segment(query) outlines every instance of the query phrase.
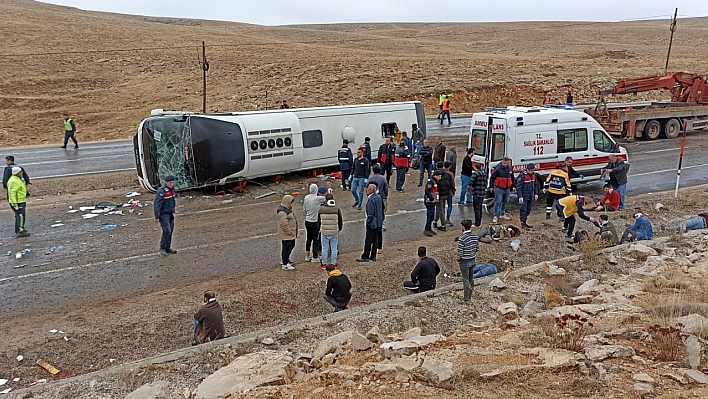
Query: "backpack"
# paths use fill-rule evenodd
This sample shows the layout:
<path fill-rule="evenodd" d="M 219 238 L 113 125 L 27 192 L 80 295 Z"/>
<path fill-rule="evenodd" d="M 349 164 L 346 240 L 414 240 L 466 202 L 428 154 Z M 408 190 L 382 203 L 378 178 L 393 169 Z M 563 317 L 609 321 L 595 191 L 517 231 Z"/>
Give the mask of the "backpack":
<path fill-rule="evenodd" d="M 581 241 L 589 239 L 589 236 L 587 232 L 583 230 L 579 231 L 577 231 L 574 235 L 573 242 L 576 243 L 576 244 L 581 242 Z"/>

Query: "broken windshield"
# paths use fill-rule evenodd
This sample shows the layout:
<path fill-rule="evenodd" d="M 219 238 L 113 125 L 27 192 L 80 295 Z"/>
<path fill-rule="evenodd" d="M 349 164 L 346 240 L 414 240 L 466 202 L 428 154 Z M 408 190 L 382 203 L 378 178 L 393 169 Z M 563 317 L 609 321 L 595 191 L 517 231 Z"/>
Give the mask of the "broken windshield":
<path fill-rule="evenodd" d="M 173 175 L 175 179 L 175 189 L 185 189 L 196 185 L 196 177 L 193 172 L 194 168 L 190 160 L 191 148 L 191 135 L 188 118 L 176 117 L 155 117 L 147 119 L 143 131 L 143 141 L 145 162 L 149 180 L 154 187 L 158 187 L 166 175 Z"/>

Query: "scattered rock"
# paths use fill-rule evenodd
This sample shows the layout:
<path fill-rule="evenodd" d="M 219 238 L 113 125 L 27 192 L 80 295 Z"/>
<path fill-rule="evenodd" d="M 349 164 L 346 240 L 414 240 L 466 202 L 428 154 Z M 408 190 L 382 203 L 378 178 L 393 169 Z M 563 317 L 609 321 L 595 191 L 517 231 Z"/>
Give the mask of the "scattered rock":
<path fill-rule="evenodd" d="M 687 369 L 680 369 L 684 376 L 688 378 L 690 380 L 697 383 L 702 384 L 708 384 L 708 376 L 705 374 L 697 370 Z"/>
<path fill-rule="evenodd" d="M 699 253 L 692 253 L 694 254 L 690 254 L 687 258 L 690 262 L 694 263 L 699 260 L 703 257 L 703 255 Z"/>
<path fill-rule="evenodd" d="M 335 353 L 342 349 L 346 343 L 349 343 L 351 349 L 357 351 L 362 351 L 371 348 L 373 345 L 367 338 L 355 331 L 346 331 L 333 336 L 332 336 L 319 343 L 313 352 L 313 358 L 320 360 L 326 355 L 331 353 Z"/>
<path fill-rule="evenodd" d="M 466 328 L 473 331 L 479 332 L 488 330 L 490 328 L 490 324 L 487 322 L 480 322 L 476 323 L 469 323 L 465 325 Z"/>
<path fill-rule="evenodd" d="M 322 357 L 321 361 L 322 363 L 322 367 L 325 368 L 330 366 L 333 365 L 336 359 L 336 355 L 334 353 L 330 353 Z"/>
<path fill-rule="evenodd" d="M 273 338 L 267 337 L 262 340 L 262 344 L 265 345 L 269 346 L 274 344 L 275 342 Z"/>
<path fill-rule="evenodd" d="M 520 337 L 518 333 L 511 333 L 502 336 L 495 341 L 506 344 L 513 347 L 520 347 L 524 346 L 523 342 Z"/>
<path fill-rule="evenodd" d="M 698 339 L 695 335 L 690 335 L 685 342 L 686 351 L 690 367 L 695 370 L 700 366 L 701 358 L 701 354 L 702 346 Z"/>
<path fill-rule="evenodd" d="M 385 358 L 391 358 L 397 356 L 407 356 L 416 352 L 420 347 L 431 344 L 438 341 L 445 340 L 444 336 L 435 334 L 437 335 L 428 335 L 416 337 L 408 340 L 385 343 L 380 346 L 381 352 Z"/>
<path fill-rule="evenodd" d="M 628 252 L 632 253 L 636 258 L 638 254 L 639 255 L 644 257 L 653 256 L 657 256 L 658 252 L 654 249 L 646 245 L 638 243 L 634 243 L 629 247 Z"/>
<path fill-rule="evenodd" d="M 664 373 L 660 375 L 663 377 L 665 377 L 680 383 L 682 384 L 686 384 L 687 383 L 686 379 L 682 376 L 674 373 Z"/>
<path fill-rule="evenodd" d="M 420 337 L 422 333 L 422 331 L 420 327 L 415 327 L 408 330 L 402 334 L 402 339 L 405 340 L 411 339 L 413 338 Z"/>
<path fill-rule="evenodd" d="M 228 365 L 220 369 L 213 374 L 204 379 L 197 389 L 196 399 L 203 399 L 216 398 L 229 393 L 238 393 L 253 389 L 260 386 L 282 385 L 292 382 L 291 376 L 295 374 L 295 367 L 293 363 L 293 358 L 284 353 L 268 350 L 248 354 L 238 357 Z"/>
<path fill-rule="evenodd" d="M 585 282 L 579 287 L 576 289 L 576 293 L 581 296 L 586 294 L 586 292 L 591 290 L 598 282 L 598 280 L 597 279 L 593 279 Z"/>
<path fill-rule="evenodd" d="M 506 320 L 511 320 L 516 318 L 517 316 L 518 309 L 516 304 L 512 302 L 506 302 L 508 303 L 503 303 L 498 306 L 497 311 L 502 318 Z"/>
<path fill-rule="evenodd" d="M 604 346 L 585 348 L 585 356 L 591 361 L 601 361 L 610 358 L 630 358 L 636 355 L 635 350 L 631 347 L 624 346 L 618 345 L 606 345 Z"/>
<path fill-rule="evenodd" d="M 493 378 L 502 374 L 502 370 L 498 369 L 496 369 L 486 373 L 480 374 L 480 377 L 484 379 L 489 379 Z"/>
<path fill-rule="evenodd" d="M 541 310 L 541 304 L 538 302 L 532 301 L 525 304 L 521 312 L 521 316 L 525 318 L 529 318 L 534 316 L 540 312 Z"/>
<path fill-rule="evenodd" d="M 647 374 L 643 373 L 638 373 L 640 374 L 635 374 L 634 373 L 633 378 L 635 381 L 647 383 L 652 383 L 656 381 L 652 378 L 652 377 Z"/>
<path fill-rule="evenodd" d="M 509 328 L 522 327 L 527 325 L 531 323 L 522 318 L 518 318 L 520 319 L 509 320 L 511 321 L 507 321 L 501 326 L 504 328 Z"/>
<path fill-rule="evenodd" d="M 565 299 L 560 293 L 550 286 L 546 284 L 545 288 L 544 293 L 546 309 L 551 309 L 556 307 L 565 305 L 566 303 Z"/>
<path fill-rule="evenodd" d="M 490 282 L 489 285 L 491 290 L 495 292 L 498 292 L 506 288 L 506 284 L 499 278 L 496 278 Z"/>
<path fill-rule="evenodd" d="M 543 362 L 542 367 L 548 368 L 569 367 L 573 367 L 584 360 L 584 356 L 576 352 L 562 349 L 556 349 L 542 348 L 523 348 L 519 350 L 519 354 L 536 354 Z"/>
<path fill-rule="evenodd" d="M 635 383 L 634 385 L 634 389 L 638 394 L 643 395 L 651 395 L 654 393 L 654 389 L 652 385 L 645 383 Z"/>
<path fill-rule="evenodd" d="M 591 304 L 594 297 L 590 295 L 581 295 L 583 296 L 579 296 L 571 297 L 569 300 L 570 305 L 587 304 Z"/>
<path fill-rule="evenodd" d="M 434 384 L 440 384 L 449 381 L 454 376 L 453 363 L 447 360 L 435 358 L 426 357 L 421 367 L 424 374 L 428 376 L 429 381 Z"/>
<path fill-rule="evenodd" d="M 694 313 L 677 319 L 677 322 L 682 324 L 684 326 L 681 327 L 682 333 L 697 335 L 701 336 L 708 332 L 708 319 L 703 316 L 699 314 Z"/>
<path fill-rule="evenodd" d="M 381 344 L 387 341 L 385 340 L 384 336 L 380 333 L 378 326 L 377 325 L 367 332 L 366 337 L 369 341 L 374 343 L 377 344 Z"/>
<path fill-rule="evenodd" d="M 157 381 L 157 382 L 146 384 L 137 389 L 125 397 L 125 399 L 169 399 L 170 397 L 168 390 L 169 386 L 167 382 L 161 381 Z"/>
<path fill-rule="evenodd" d="M 618 262 L 615 256 L 611 253 L 607 253 L 606 252 L 605 257 L 608 263 L 614 265 L 618 264 Z"/>
<path fill-rule="evenodd" d="M 549 263 L 545 263 L 541 270 L 550 276 L 562 276 L 566 275 L 566 271 L 565 269 Z"/>

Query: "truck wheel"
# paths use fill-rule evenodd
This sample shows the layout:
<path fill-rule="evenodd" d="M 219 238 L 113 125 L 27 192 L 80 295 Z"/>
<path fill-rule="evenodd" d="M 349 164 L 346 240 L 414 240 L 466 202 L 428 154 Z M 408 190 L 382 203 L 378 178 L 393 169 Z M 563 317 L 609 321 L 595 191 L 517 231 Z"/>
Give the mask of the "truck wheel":
<path fill-rule="evenodd" d="M 660 123 L 656 120 L 651 120 L 646 123 L 643 132 L 643 138 L 648 141 L 654 140 L 658 138 L 661 132 L 661 127 Z"/>
<path fill-rule="evenodd" d="M 674 118 L 674 119 L 665 120 L 662 124 L 661 129 L 662 135 L 664 138 L 671 139 L 677 138 L 681 131 L 681 126 L 679 120 Z"/>

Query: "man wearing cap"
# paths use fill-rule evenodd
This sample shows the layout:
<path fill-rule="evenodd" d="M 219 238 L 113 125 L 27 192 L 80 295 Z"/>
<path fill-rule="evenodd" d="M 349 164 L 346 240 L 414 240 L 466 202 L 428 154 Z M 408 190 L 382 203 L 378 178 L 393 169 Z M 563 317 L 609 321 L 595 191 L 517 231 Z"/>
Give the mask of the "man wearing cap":
<path fill-rule="evenodd" d="M 12 169 L 17 166 L 14 162 L 14 156 L 6 156 L 6 166 L 4 170 L 3 183 L 3 188 L 7 190 L 7 184 L 10 178 L 13 174 Z M 31 184 L 30 179 L 25 170 L 20 166 L 20 168 L 22 171 L 22 178 L 27 186 Z"/>
<path fill-rule="evenodd" d="M 344 138 L 342 147 L 338 151 L 338 160 L 340 165 L 340 169 L 342 176 L 342 186 L 343 190 L 347 191 L 347 183 L 354 163 L 353 158 L 352 150 L 348 147 L 349 141 Z"/>
<path fill-rule="evenodd" d="M 27 193 L 25 183 L 22 178 L 23 173 L 22 168 L 18 166 L 14 166 L 11 171 L 12 175 L 7 182 L 8 196 L 8 201 L 15 214 L 15 231 L 16 237 L 26 237 L 30 235 L 25 229 L 25 214 Z"/>
<path fill-rule="evenodd" d="M 159 253 L 162 258 L 170 254 L 175 254 L 178 252 L 171 248 L 173 229 L 174 231 L 174 214 L 176 205 L 175 200 L 176 194 L 174 190 L 175 180 L 174 176 L 169 175 L 165 177 L 165 184 L 157 191 L 154 202 L 154 209 L 155 223 L 160 223 L 162 230 L 162 234 Z"/>
<path fill-rule="evenodd" d="M 529 163 L 526 167 L 525 172 L 519 174 L 516 180 L 516 188 L 518 199 L 521 224 L 522 227 L 527 230 L 534 228 L 527 224 L 527 219 L 531 212 L 533 202 L 538 199 L 538 186 L 535 173 L 534 174 L 535 166 L 533 163 Z"/>

